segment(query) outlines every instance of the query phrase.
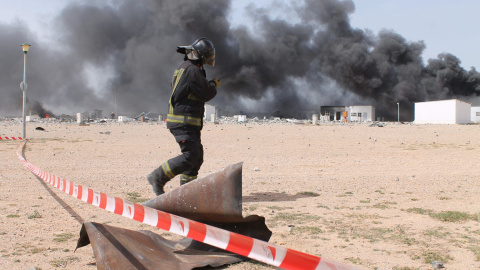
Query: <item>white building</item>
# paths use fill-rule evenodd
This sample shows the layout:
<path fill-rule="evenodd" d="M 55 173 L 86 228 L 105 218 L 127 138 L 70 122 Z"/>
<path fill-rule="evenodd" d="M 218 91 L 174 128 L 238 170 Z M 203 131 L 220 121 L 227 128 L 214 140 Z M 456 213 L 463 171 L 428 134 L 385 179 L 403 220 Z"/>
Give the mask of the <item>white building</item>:
<path fill-rule="evenodd" d="M 456 124 L 469 123 L 471 120 L 471 104 L 455 99 L 449 100 L 433 101 L 425 102 L 421 102 L 415 103 L 415 118 L 414 123 L 419 124 Z"/>
<path fill-rule="evenodd" d="M 480 107 L 471 107 L 471 122 L 480 123 Z"/>
<path fill-rule="evenodd" d="M 132 120 L 133 119 L 126 116 L 118 116 L 118 122 L 127 122 Z"/>
<path fill-rule="evenodd" d="M 27 122 L 31 122 L 40 120 L 40 117 L 37 115 L 27 115 L 29 116 L 24 116 L 26 117 L 25 120 Z"/>
<path fill-rule="evenodd" d="M 349 106 L 346 108 L 348 113 L 347 120 L 349 122 L 359 122 L 374 121 L 375 117 L 375 108 L 372 106 Z"/>
<path fill-rule="evenodd" d="M 217 111 L 215 106 L 207 104 L 205 104 L 205 108 L 204 117 L 205 121 L 209 122 L 213 122 L 216 120 L 217 116 Z"/>

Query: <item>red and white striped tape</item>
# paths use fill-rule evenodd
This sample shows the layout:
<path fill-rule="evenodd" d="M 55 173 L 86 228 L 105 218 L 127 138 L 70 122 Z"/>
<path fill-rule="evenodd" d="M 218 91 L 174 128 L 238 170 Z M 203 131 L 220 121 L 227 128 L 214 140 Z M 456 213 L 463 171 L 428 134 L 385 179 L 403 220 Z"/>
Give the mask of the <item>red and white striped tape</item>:
<path fill-rule="evenodd" d="M 339 263 L 315 256 L 269 243 L 208 225 L 164 212 L 135 203 L 105 194 L 82 186 L 61 178 L 45 171 L 27 161 L 22 153 L 27 140 L 23 140 L 17 149 L 17 156 L 31 172 L 56 188 L 76 198 L 88 203 L 119 215 L 189 238 L 271 265 L 285 269 L 344 270 L 354 270 L 358 268 Z"/>
<path fill-rule="evenodd" d="M 0 137 L 0 140 L 22 140 L 22 138 L 20 137 Z"/>

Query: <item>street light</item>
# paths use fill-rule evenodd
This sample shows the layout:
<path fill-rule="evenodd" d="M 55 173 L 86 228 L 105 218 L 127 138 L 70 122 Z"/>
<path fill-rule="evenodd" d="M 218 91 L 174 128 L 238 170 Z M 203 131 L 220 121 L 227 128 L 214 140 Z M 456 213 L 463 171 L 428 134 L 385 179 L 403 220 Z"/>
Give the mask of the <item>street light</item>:
<path fill-rule="evenodd" d="M 398 111 L 397 114 L 398 115 L 397 124 L 399 124 L 400 113 L 399 106 L 399 102 L 397 102 Z"/>
<path fill-rule="evenodd" d="M 23 44 L 21 44 L 22 49 L 24 53 L 24 67 L 23 80 L 20 84 L 20 87 L 23 92 L 23 127 L 22 138 L 25 139 L 26 137 L 25 131 L 26 123 L 25 102 L 26 104 L 26 91 L 27 87 L 26 78 L 26 67 L 27 55 L 29 48 L 32 45 L 25 43 Z"/>

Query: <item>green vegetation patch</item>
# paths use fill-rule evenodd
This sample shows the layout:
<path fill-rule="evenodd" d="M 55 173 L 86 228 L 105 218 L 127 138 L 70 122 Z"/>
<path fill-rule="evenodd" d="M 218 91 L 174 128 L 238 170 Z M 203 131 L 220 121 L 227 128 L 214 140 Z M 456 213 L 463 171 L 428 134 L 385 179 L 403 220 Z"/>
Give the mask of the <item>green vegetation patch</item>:
<path fill-rule="evenodd" d="M 300 192 L 296 194 L 309 197 L 316 197 L 320 196 L 320 194 L 313 192 L 307 191 L 303 191 L 305 192 Z"/>
<path fill-rule="evenodd" d="M 294 222 L 311 221 L 315 221 L 319 220 L 320 217 L 316 216 L 303 214 L 289 213 L 278 213 L 273 219 L 273 221 L 281 221 Z"/>
<path fill-rule="evenodd" d="M 412 213 L 415 213 L 425 215 L 427 215 L 435 219 L 440 220 L 446 222 L 458 222 L 471 220 L 478 221 L 480 220 L 479 214 L 474 214 L 472 215 L 464 212 L 454 211 L 446 211 L 438 212 L 438 213 L 432 210 L 419 208 L 410 208 L 405 211 Z"/>
<path fill-rule="evenodd" d="M 323 229 L 322 231 L 319 227 L 299 226 L 297 227 L 293 227 L 291 231 L 290 232 L 291 234 L 300 233 L 305 233 L 311 235 L 315 235 L 323 233 Z"/>
<path fill-rule="evenodd" d="M 373 205 L 374 208 L 378 208 L 383 210 L 386 209 L 390 208 L 390 205 L 395 205 L 398 203 L 394 202 L 390 202 L 386 201 L 387 202 L 383 202 Z"/>
<path fill-rule="evenodd" d="M 454 258 L 451 256 L 442 252 L 436 252 L 430 251 L 422 254 L 423 259 L 424 263 L 430 264 L 434 261 L 439 261 L 443 263 L 446 263 Z"/>
<path fill-rule="evenodd" d="M 476 261 L 480 261 L 480 246 L 478 245 L 474 245 L 467 248 L 474 253 L 476 260 Z"/>
<path fill-rule="evenodd" d="M 316 206 L 318 207 L 316 208 L 323 208 L 329 210 L 331 209 L 327 206 L 322 204 L 320 204 Z"/>
<path fill-rule="evenodd" d="M 352 235 L 355 238 L 359 237 L 367 240 L 372 243 L 383 241 L 390 238 L 393 232 L 393 230 L 388 228 L 378 228 L 373 227 L 375 228 L 360 230 L 354 230 Z"/>
<path fill-rule="evenodd" d="M 443 239 L 451 233 L 444 231 L 444 228 L 440 227 L 436 228 L 434 228 L 424 231 L 424 235 L 433 237 L 441 239 Z"/>
<path fill-rule="evenodd" d="M 55 267 L 66 267 L 68 263 L 75 261 L 79 261 L 79 258 L 74 256 L 70 256 L 64 259 L 61 259 L 50 261 L 50 264 Z"/>
<path fill-rule="evenodd" d="M 29 251 L 33 254 L 41 253 L 42 252 L 46 250 L 45 248 L 41 248 L 35 247 L 33 248 Z"/>
<path fill-rule="evenodd" d="M 271 206 L 267 206 L 268 209 L 276 210 L 279 211 L 289 209 L 293 209 L 293 207 L 287 207 Z"/>
<path fill-rule="evenodd" d="M 53 240 L 57 242 L 64 242 L 70 239 L 74 236 L 72 233 L 64 233 L 62 234 L 54 234 L 55 238 Z"/>
<path fill-rule="evenodd" d="M 358 265 L 362 265 L 363 264 L 362 260 L 358 257 L 349 257 L 345 258 L 345 260 L 349 261 L 354 264 Z"/>
<path fill-rule="evenodd" d="M 128 192 L 130 193 L 126 193 L 128 197 L 127 200 L 128 200 L 135 203 L 141 203 L 146 201 L 149 200 L 145 198 L 141 198 L 141 195 L 137 192 Z"/>
<path fill-rule="evenodd" d="M 31 214 L 27 216 L 29 220 L 30 219 L 40 218 L 42 217 L 36 209 L 34 212 L 34 213 Z"/>
<path fill-rule="evenodd" d="M 443 211 L 434 215 L 434 218 L 447 222 L 453 222 L 470 220 L 474 220 L 478 221 L 479 217 L 478 218 L 478 214 L 474 215 L 470 215 L 470 214 L 464 212 L 454 211 Z"/>

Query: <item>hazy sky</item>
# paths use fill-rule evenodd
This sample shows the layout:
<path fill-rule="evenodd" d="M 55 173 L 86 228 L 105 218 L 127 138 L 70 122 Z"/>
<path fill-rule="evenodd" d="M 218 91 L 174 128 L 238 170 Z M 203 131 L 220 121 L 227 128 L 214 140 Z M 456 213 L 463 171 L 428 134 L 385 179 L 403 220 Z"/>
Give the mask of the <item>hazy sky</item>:
<path fill-rule="evenodd" d="M 352 27 L 372 30 L 376 35 L 380 29 L 394 30 L 410 41 L 424 40 L 427 46 L 424 52 L 424 59 L 435 58 L 439 53 L 448 52 L 458 57 L 462 62 L 462 66 L 468 70 L 471 66 L 480 67 L 480 55 L 477 51 L 480 44 L 480 36 L 477 31 L 480 27 L 480 21 L 477 17 L 480 6 L 480 1 L 464 0 L 384 0 L 380 1 L 370 0 L 352 0 L 355 4 L 355 12 L 350 16 Z M 64 5 L 74 1 L 56 0 L 41 1 L 35 0 L 2 0 L 0 6 L 0 21 L 7 22 L 18 19 L 24 21 L 32 28 L 42 32 L 39 37 L 51 38 L 51 34 L 43 31 L 48 29 L 49 19 L 56 15 Z M 263 5 L 270 8 L 275 12 L 275 6 L 289 1 L 269 0 L 260 0 L 253 1 L 235 0 L 233 4 L 234 13 L 232 17 L 235 22 L 242 23 L 243 8 L 252 2 L 258 5 Z"/>

